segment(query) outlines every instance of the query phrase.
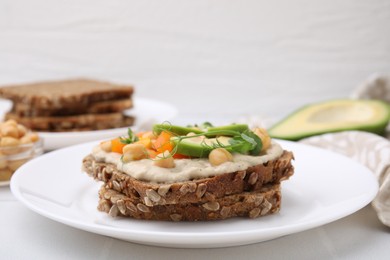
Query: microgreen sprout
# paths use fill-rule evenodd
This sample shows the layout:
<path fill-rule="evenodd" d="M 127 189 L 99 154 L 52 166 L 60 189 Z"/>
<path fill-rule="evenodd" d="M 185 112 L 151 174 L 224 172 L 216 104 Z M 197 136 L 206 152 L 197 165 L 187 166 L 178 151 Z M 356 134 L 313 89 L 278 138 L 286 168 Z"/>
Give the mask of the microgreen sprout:
<path fill-rule="evenodd" d="M 128 128 L 128 136 L 126 137 L 119 137 L 121 143 L 125 144 L 129 144 L 139 141 L 139 138 L 135 135 L 131 129 L 132 128 Z"/>

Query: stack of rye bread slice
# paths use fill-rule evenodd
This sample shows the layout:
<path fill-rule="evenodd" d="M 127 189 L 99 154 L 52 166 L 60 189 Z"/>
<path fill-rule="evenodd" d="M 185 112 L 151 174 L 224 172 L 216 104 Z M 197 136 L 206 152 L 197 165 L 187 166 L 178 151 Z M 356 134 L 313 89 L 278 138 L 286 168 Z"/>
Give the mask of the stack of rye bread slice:
<path fill-rule="evenodd" d="M 98 209 L 112 216 L 126 216 L 138 219 L 178 221 L 200 221 L 225 219 L 233 217 L 244 217 L 255 218 L 278 212 L 281 205 L 281 189 L 280 182 L 289 178 L 295 172 L 292 164 L 293 154 L 288 151 L 283 151 L 282 155 L 271 161 L 250 167 L 245 170 L 225 173 L 217 176 L 174 183 L 154 183 L 136 179 L 118 169 L 116 165 L 96 160 L 93 155 L 86 156 L 83 160 L 83 171 L 95 179 L 104 182 L 99 192 L 99 200 Z"/>
<path fill-rule="evenodd" d="M 0 88 L 0 97 L 11 100 L 13 104 L 12 110 L 5 115 L 5 119 L 13 119 L 22 124 L 35 131 L 54 132 L 79 131 L 98 130 L 129 126 L 133 124 L 134 118 L 123 114 L 123 110 L 133 107 L 132 96 L 134 90 L 132 86 L 126 85 L 118 85 L 106 82 L 83 79 L 75 79 L 73 80 L 51 81 L 29 84 L 11 86 L 7 86 Z"/>

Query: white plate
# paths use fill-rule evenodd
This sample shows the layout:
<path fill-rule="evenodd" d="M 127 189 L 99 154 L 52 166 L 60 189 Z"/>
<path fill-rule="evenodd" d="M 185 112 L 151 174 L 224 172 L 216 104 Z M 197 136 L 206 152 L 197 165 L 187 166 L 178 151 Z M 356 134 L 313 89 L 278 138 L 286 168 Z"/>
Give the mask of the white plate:
<path fill-rule="evenodd" d="M 128 218 L 111 218 L 105 213 L 97 211 L 98 195 L 99 184 L 80 171 L 82 158 L 92 150 L 93 143 L 84 144 L 66 148 L 49 153 L 32 160 L 19 168 L 11 180 L 11 188 L 14 195 L 29 208 L 44 216 L 62 223 L 84 230 L 137 243 L 170 247 L 201 248 L 223 247 L 256 243 L 316 227 L 336 220 L 355 212 L 369 203 L 377 193 L 378 186 L 373 174 L 366 168 L 346 157 L 321 149 L 291 142 L 280 141 L 283 147 L 294 152 L 295 156 L 295 174 L 290 180 L 283 182 L 282 189 L 283 198 L 281 211 L 277 214 L 256 219 L 237 218 L 222 221 L 202 222 L 173 222 L 136 220 Z"/>
<path fill-rule="evenodd" d="M 170 120 L 177 115 L 177 109 L 171 105 L 160 101 L 142 98 L 134 98 L 134 108 L 123 111 L 126 114 L 135 116 L 136 120 L 132 129 L 136 131 L 138 130 L 147 129 L 153 124 L 162 122 L 166 120 Z M 44 149 L 47 151 L 53 150 L 76 144 L 109 138 L 121 135 L 126 133 L 127 127 L 121 128 L 93 131 L 69 132 L 60 132 L 56 133 L 44 132 L 39 132 L 39 134 L 44 140 Z M 5 113 L 10 110 L 12 106 L 12 102 L 2 99 L 4 100 L 0 100 L 0 113 L 2 117 Z"/>

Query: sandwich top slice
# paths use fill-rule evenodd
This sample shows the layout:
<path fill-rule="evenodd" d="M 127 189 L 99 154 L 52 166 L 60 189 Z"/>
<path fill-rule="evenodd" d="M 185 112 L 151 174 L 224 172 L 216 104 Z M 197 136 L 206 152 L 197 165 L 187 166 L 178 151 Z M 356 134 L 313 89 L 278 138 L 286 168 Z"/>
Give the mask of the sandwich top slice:
<path fill-rule="evenodd" d="M 149 207 L 168 205 L 182 205 L 186 203 L 205 203 L 221 199 L 227 196 L 249 192 L 259 192 L 267 185 L 276 185 L 293 175 L 294 169 L 292 164 L 293 154 L 285 150 L 276 142 L 272 141 L 265 130 L 260 128 L 250 129 L 245 124 L 236 124 L 219 127 L 215 127 L 208 123 L 207 124 L 185 127 L 166 124 L 154 125 L 153 130 L 135 134 L 129 129 L 128 135 L 111 140 L 102 142 L 93 149 L 92 153 L 86 156 L 83 161 L 83 170 L 92 177 L 105 183 L 105 188 L 120 193 L 130 200 L 137 201 Z"/>
<path fill-rule="evenodd" d="M 132 96 L 134 89 L 132 85 L 121 85 L 100 81 L 85 79 L 71 79 L 73 80 L 50 81 L 19 85 L 11 86 L 5 86 L 0 89 L 0 97 L 11 100 L 15 103 L 22 103 L 36 109 L 49 109 L 68 108 L 77 105 L 77 106 L 88 107 L 91 103 L 112 100 L 128 98 Z"/>

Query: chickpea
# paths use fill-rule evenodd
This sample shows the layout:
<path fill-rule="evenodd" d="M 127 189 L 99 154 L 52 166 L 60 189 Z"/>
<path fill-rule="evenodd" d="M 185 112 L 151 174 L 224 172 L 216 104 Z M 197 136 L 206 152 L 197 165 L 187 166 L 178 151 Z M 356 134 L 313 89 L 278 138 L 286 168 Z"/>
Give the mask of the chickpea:
<path fill-rule="evenodd" d="M 26 136 L 21 137 L 19 140 L 21 144 L 27 144 L 32 142 L 29 135 L 24 135 Z"/>
<path fill-rule="evenodd" d="M 16 128 L 17 128 L 18 132 L 18 137 L 20 138 L 26 135 L 27 131 L 27 128 L 25 126 L 18 124 Z"/>
<path fill-rule="evenodd" d="M 29 133 L 28 135 L 30 136 L 30 140 L 33 142 L 35 142 L 39 140 L 39 137 L 37 133 Z"/>
<path fill-rule="evenodd" d="M 10 119 L 6 121 L 2 124 L 7 125 L 11 125 L 15 127 L 19 124 L 13 119 Z"/>
<path fill-rule="evenodd" d="M 100 143 L 100 147 L 103 151 L 107 152 L 111 152 L 112 150 L 112 145 L 111 141 L 104 141 Z"/>
<path fill-rule="evenodd" d="M 205 136 L 195 136 L 197 135 L 193 132 L 189 132 L 186 136 L 193 136 L 192 138 L 188 138 L 191 140 L 195 142 L 202 142 L 205 138 Z"/>
<path fill-rule="evenodd" d="M 10 159 L 9 155 L 16 155 L 32 149 L 30 144 L 39 140 L 39 136 L 35 133 L 30 132 L 26 127 L 18 123 L 14 120 L 9 120 L 0 124 L 0 145 L 1 149 L 0 158 L 0 180 L 9 180 L 14 172 L 22 165 L 31 158 L 27 158 L 22 156 L 18 160 Z M 28 144 L 22 147 L 19 145 L 25 145 L 23 144 Z"/>
<path fill-rule="evenodd" d="M 209 155 L 209 159 L 210 163 L 214 166 L 217 166 L 221 164 L 229 161 L 233 161 L 233 157 L 231 153 L 225 149 L 223 148 L 217 148 L 213 150 L 212 150 L 210 154 Z"/>
<path fill-rule="evenodd" d="M 131 143 L 133 144 L 129 144 L 123 147 L 122 152 L 123 150 L 123 155 L 122 160 L 125 162 L 127 162 L 135 160 L 139 160 L 143 159 L 148 158 L 148 154 L 144 145 L 140 143 Z"/>
<path fill-rule="evenodd" d="M 19 138 L 19 133 L 17 127 L 9 124 L 5 124 L 1 127 L 0 131 L 3 137 L 8 137 Z"/>
<path fill-rule="evenodd" d="M 36 133 L 28 133 L 19 139 L 21 144 L 26 144 L 38 141 L 39 137 Z"/>
<path fill-rule="evenodd" d="M 261 139 L 262 143 L 262 150 L 260 151 L 264 151 L 266 150 L 270 147 L 271 143 L 271 139 L 266 130 L 267 129 L 261 128 L 256 128 L 252 131 Z"/>
<path fill-rule="evenodd" d="M 19 148 L 20 143 L 19 139 L 18 139 L 11 137 L 2 137 L 0 140 L 0 145 L 3 149 L 2 148 L 2 153 L 6 155 L 10 155 L 19 153 L 22 151 L 20 147 Z"/>
<path fill-rule="evenodd" d="M 175 166 L 174 158 L 173 158 L 169 152 L 170 151 L 166 151 L 163 153 L 161 153 L 156 156 L 156 160 L 154 161 L 154 165 L 159 167 L 166 168 L 174 168 Z"/>
<path fill-rule="evenodd" d="M 19 139 L 18 139 L 11 137 L 2 137 L 0 141 L 0 146 L 18 146 L 20 143 Z"/>

